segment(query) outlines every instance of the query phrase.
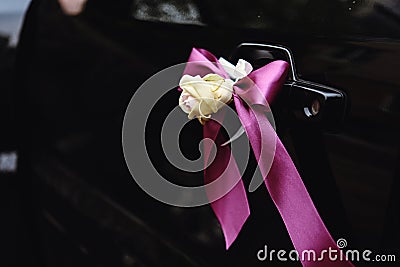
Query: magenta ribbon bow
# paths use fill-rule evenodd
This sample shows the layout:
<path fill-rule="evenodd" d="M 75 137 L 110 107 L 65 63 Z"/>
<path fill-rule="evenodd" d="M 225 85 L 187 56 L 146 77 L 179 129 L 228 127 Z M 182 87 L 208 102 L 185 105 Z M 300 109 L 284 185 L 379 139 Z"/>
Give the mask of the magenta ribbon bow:
<path fill-rule="evenodd" d="M 234 86 L 234 103 L 241 123 L 244 127 L 260 169 L 266 187 L 283 220 L 293 244 L 300 256 L 303 250 L 314 250 L 319 261 L 310 261 L 300 258 L 304 266 L 353 266 L 352 262 L 345 260 L 334 262 L 323 256 L 323 251 L 330 248 L 340 250 L 328 231 L 317 211 L 293 162 L 264 113 L 268 107 L 267 103 L 271 103 L 285 82 L 289 67 L 287 62 L 278 60 L 270 63 L 250 73 L 247 77 L 255 84 L 246 86 L 246 79 L 240 80 Z M 206 184 L 218 178 L 232 179 L 238 182 L 227 194 L 210 204 L 221 225 L 224 234 L 227 250 L 231 246 L 250 214 L 245 188 L 238 168 L 234 160 L 229 146 L 220 146 L 213 164 L 204 170 L 204 177 Z M 188 61 L 184 74 L 203 76 L 210 73 L 214 73 L 229 79 L 229 76 L 214 55 L 203 49 L 193 48 Z M 204 138 L 210 138 L 218 144 L 224 144 L 225 138 L 220 131 L 220 124 L 211 120 L 204 124 L 203 133 Z M 263 163 L 268 153 L 262 152 L 268 150 L 271 141 L 276 142 L 275 155 L 270 169 L 265 167 Z M 210 151 L 210 144 L 205 142 L 205 164 L 208 160 Z"/>

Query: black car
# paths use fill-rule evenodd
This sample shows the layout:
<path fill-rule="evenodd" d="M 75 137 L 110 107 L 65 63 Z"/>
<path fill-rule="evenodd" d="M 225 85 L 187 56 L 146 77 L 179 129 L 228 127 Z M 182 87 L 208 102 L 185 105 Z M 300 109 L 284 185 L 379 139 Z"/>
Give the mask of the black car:
<path fill-rule="evenodd" d="M 279 135 L 293 159 L 320 214 L 335 240 L 342 238 L 347 241 L 347 248 L 373 251 L 373 255 L 385 256 L 386 262 L 353 262 L 357 266 L 389 266 L 398 262 L 399 215 L 400 53 L 400 4 L 392 0 L 334 1 L 300 0 L 278 1 L 118 0 L 114 1 L 98 0 L 78 1 L 82 10 L 69 12 L 64 0 L 32 0 L 25 17 L 15 57 L 9 120 L 10 137 L 18 154 L 19 166 L 10 189 L 18 195 L 18 201 L 11 210 L 17 209 L 15 233 L 10 239 L 17 242 L 16 266 L 186 266 L 301 266 L 293 262 L 261 262 L 256 253 L 265 246 L 276 249 L 294 249 L 281 218 L 263 186 L 248 195 L 252 214 L 235 242 L 227 252 L 220 227 L 209 205 L 195 208 L 183 208 L 166 205 L 146 194 L 133 180 L 125 163 L 121 141 L 122 122 L 129 101 L 141 84 L 157 72 L 172 65 L 186 62 L 192 48 L 199 47 L 235 62 L 241 57 L 258 67 L 277 59 L 287 60 L 293 68 L 277 102 L 272 106 Z M 159 130 L 167 113 L 177 102 L 179 91 L 173 89 L 156 107 L 159 116 L 151 116 L 151 129 L 148 133 L 150 157 L 159 171 L 169 179 L 184 183 L 202 183 L 202 173 L 184 176 L 172 167 L 162 152 Z M 183 153 L 196 159 L 198 142 L 202 138 L 201 124 L 194 123 L 183 137 Z M 247 186 L 256 165 L 253 157 L 243 179 Z"/>

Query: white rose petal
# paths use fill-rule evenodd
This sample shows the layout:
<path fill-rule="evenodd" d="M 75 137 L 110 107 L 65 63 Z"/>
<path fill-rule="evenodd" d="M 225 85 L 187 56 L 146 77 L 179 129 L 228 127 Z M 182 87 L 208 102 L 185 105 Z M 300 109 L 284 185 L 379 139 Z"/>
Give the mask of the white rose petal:
<path fill-rule="evenodd" d="M 240 58 L 235 68 L 235 73 L 236 79 L 241 79 L 245 77 L 249 74 L 250 74 L 253 69 L 252 65 L 248 62 Z"/>
<path fill-rule="evenodd" d="M 219 61 L 221 65 L 229 76 L 233 79 L 236 79 L 235 74 L 235 65 L 234 65 L 225 59 L 221 57 L 220 56 Z"/>
<path fill-rule="evenodd" d="M 189 114 L 192 109 L 198 104 L 198 100 L 192 96 L 188 93 L 187 92 L 183 92 L 180 97 L 179 100 L 179 105 L 184 112 L 188 114 Z"/>

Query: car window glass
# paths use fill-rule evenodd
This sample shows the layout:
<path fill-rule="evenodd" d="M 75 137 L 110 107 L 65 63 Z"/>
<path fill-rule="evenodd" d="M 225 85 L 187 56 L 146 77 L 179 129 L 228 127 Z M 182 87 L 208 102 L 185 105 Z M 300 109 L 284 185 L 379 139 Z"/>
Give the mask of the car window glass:
<path fill-rule="evenodd" d="M 179 0 L 166 0 L 162 1 L 150 0 L 134 0 L 133 17 L 139 20 L 158 21 L 163 22 L 185 24 L 195 24 L 202 25 L 203 23 L 201 20 L 199 10 L 193 1 Z"/>

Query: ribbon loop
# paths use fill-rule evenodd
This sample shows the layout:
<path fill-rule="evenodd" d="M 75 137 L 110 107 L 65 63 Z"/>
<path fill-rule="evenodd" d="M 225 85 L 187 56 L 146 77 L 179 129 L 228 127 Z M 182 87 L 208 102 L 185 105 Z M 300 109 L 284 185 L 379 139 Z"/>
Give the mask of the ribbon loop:
<path fill-rule="evenodd" d="M 256 70 L 251 73 L 245 78 L 238 81 L 235 85 L 235 89 L 236 94 L 242 98 L 249 105 L 257 105 L 266 106 L 273 101 L 281 88 L 286 79 L 289 69 L 289 65 L 286 61 L 278 60 L 268 64 L 261 68 Z"/>

